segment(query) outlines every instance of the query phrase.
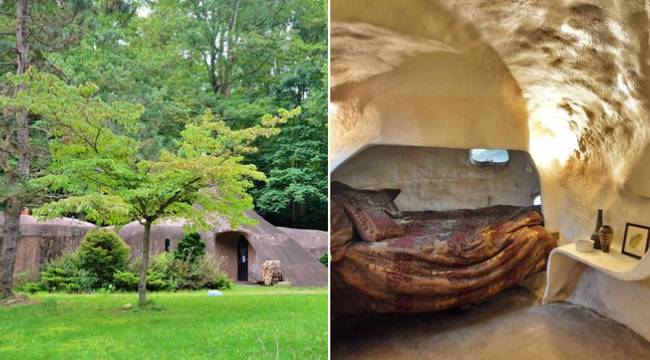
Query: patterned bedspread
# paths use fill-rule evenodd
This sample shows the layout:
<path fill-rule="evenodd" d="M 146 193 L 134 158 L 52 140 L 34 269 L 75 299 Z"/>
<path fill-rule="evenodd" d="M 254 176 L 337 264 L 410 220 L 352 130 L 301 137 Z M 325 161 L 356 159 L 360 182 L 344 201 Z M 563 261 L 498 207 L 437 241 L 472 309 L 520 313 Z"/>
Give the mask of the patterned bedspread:
<path fill-rule="evenodd" d="M 404 217 L 399 220 L 406 231 L 406 236 L 375 242 L 354 241 L 346 244 L 332 266 L 332 309 L 334 314 L 368 312 L 391 313 L 411 313 L 441 310 L 482 300 L 518 283 L 529 275 L 544 269 L 549 253 L 556 245 L 556 241 L 543 227 L 543 218 L 537 207 L 521 207 L 500 205 L 475 210 L 435 211 L 404 213 Z"/>

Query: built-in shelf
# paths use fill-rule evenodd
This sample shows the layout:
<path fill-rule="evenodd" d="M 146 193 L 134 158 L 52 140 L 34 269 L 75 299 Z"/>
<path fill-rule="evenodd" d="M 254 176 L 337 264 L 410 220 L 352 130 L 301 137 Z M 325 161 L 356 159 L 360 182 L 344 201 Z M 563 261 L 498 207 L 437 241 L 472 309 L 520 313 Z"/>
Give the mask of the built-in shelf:
<path fill-rule="evenodd" d="M 650 277 L 650 258 L 646 256 L 640 260 L 623 254 L 617 249 L 612 248 L 608 254 L 598 250 L 590 252 L 577 252 L 574 242 L 555 248 L 550 255 L 547 267 L 547 282 L 543 303 L 565 300 L 571 294 L 585 266 L 590 267 L 605 273 L 614 278 L 624 281 L 639 281 Z"/>

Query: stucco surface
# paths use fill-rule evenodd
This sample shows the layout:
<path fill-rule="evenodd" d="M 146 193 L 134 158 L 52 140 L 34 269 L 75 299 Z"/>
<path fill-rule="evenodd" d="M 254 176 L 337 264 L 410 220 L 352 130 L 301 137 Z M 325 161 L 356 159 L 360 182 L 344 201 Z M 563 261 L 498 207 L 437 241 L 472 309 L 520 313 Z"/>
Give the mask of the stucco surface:
<path fill-rule="evenodd" d="M 501 0 L 406 0 L 402 1 L 334 0 L 332 4 L 332 75 L 335 80 L 332 90 L 331 160 L 333 170 L 364 148 L 374 144 L 393 144 L 469 148 L 486 147 L 528 150 L 539 170 L 546 223 L 548 230 L 559 232 L 563 243 L 587 237 L 593 230 L 597 208 L 605 209 L 605 222 L 614 228 L 614 247 L 620 248 L 625 222 L 650 225 L 650 163 L 650 122 L 647 103 L 649 97 L 648 0 Z M 572 300 L 595 308 L 601 303 L 611 304 L 599 310 L 603 314 L 628 324 L 641 324 L 636 330 L 647 336 L 650 322 L 650 314 L 639 299 L 650 299 L 650 287 L 644 283 L 625 283 L 601 275 L 594 291 L 577 293 Z M 419 37 L 439 42 L 455 50 L 438 45 L 437 50 L 421 53 L 406 49 L 402 56 L 387 56 L 381 71 L 366 70 L 367 77 L 351 77 L 337 65 L 339 48 L 366 48 L 356 51 L 360 67 L 378 67 L 365 56 L 400 49 L 381 45 L 388 31 L 406 38 Z M 342 36 L 342 29 L 355 28 L 361 36 Z M 452 87 L 451 95 L 467 106 L 458 106 L 444 94 Z M 492 101 L 479 102 L 477 92 Z M 456 57 L 458 61 L 436 61 L 446 57 Z M 365 24 L 383 29 L 370 32 Z M 422 79 L 431 86 L 420 86 Z M 355 63 L 347 57 L 344 64 Z M 466 78 L 462 74 L 478 74 Z M 615 287 L 617 292 L 604 290 Z"/>
<path fill-rule="evenodd" d="M 277 227 L 282 231 L 288 234 L 292 238 L 304 249 L 311 254 L 314 258 L 318 259 L 328 252 L 328 234 L 326 231 L 307 229 L 288 228 L 284 227 Z"/>
<path fill-rule="evenodd" d="M 499 166 L 476 166 L 469 161 L 469 151 L 464 149 L 424 148 L 420 147 L 378 145 L 367 148 L 334 171 L 331 177 L 332 181 L 339 181 L 358 189 L 400 188 L 401 192 L 394 201 L 401 210 L 409 211 L 472 209 L 500 204 L 526 206 L 533 205 L 534 197 L 540 193 L 539 177 L 527 153 L 518 151 L 509 151 L 510 159 L 507 165 Z"/>
<path fill-rule="evenodd" d="M 38 275 L 40 267 L 47 262 L 67 252 L 71 252 L 78 247 L 86 233 L 95 227 L 93 224 L 75 219 L 69 218 L 60 218 L 49 220 L 38 220 L 34 217 L 30 215 L 21 215 L 20 222 L 20 228 L 21 236 L 18 242 L 16 252 L 16 257 L 14 275 L 26 274 L 28 278 L 35 279 Z M 1 235 L 4 223 L 4 215 L 0 213 L 0 233 Z"/>
<path fill-rule="evenodd" d="M 250 282 L 262 282 L 262 265 L 265 260 L 280 260 L 285 277 L 295 286 L 327 286 L 327 269 L 316 260 L 291 237 L 286 233 L 269 223 L 253 211 L 248 211 L 247 216 L 257 221 L 257 225 L 243 226 L 236 229 L 232 228 L 227 220 L 213 214 L 211 221 L 214 228 L 210 231 L 201 233 L 201 237 L 206 242 L 206 250 L 217 257 L 226 256 L 225 270 L 232 276 L 235 274 L 236 264 L 234 257 L 236 249 L 232 247 L 230 242 L 237 240 L 230 236 L 218 236 L 218 234 L 235 232 L 244 236 L 249 243 L 249 252 L 248 277 Z M 163 222 L 152 227 L 151 236 L 151 253 L 155 254 L 164 251 L 164 238 L 170 238 L 173 250 L 183 237 L 185 221 L 179 220 Z M 118 234 L 131 246 L 132 252 L 136 255 L 141 253 L 141 241 L 145 227 L 134 221 L 118 230 Z"/>
<path fill-rule="evenodd" d="M 206 242 L 206 250 L 217 258 L 226 257 L 224 265 L 229 276 L 236 280 L 236 241 L 241 234 L 249 241 L 249 282 L 262 282 L 261 264 L 267 259 L 280 260 L 286 277 L 294 286 L 327 286 L 327 269 L 320 263 L 290 235 L 269 223 L 251 210 L 246 215 L 256 220 L 257 224 L 233 229 L 226 220 L 218 216 L 213 216 L 211 220 L 214 226 L 212 230 L 201 234 L 202 239 Z M 95 227 L 93 224 L 70 218 L 64 218 L 42 221 L 28 215 L 21 215 L 21 237 L 18 243 L 15 270 L 15 274 L 26 273 L 32 279 L 37 277 L 40 267 L 45 263 L 63 254 L 77 249 L 86 233 Z M 165 251 L 165 239 L 170 239 L 170 250 L 176 249 L 185 232 L 183 220 L 169 220 L 153 225 L 150 236 L 150 254 L 158 254 Z M 117 233 L 131 247 L 131 256 L 136 257 L 142 255 L 142 246 L 143 226 L 136 221 L 117 229 Z M 5 219 L 0 213 L 0 231 Z M 222 237 L 216 236 L 223 233 L 237 235 Z M 317 236 L 312 233 L 312 237 L 322 240 L 323 235 Z"/>

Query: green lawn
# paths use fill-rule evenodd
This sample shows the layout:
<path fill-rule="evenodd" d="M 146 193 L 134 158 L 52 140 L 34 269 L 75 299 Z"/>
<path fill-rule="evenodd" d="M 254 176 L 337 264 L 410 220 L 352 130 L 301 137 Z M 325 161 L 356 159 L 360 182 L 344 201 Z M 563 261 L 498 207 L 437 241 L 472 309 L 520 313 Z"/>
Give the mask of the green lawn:
<path fill-rule="evenodd" d="M 43 293 L 31 296 L 38 304 L 0 308 L 0 359 L 232 359 L 275 359 L 279 350 L 279 359 L 327 359 L 327 289 L 271 288 L 252 286 L 237 286 L 220 297 L 207 297 L 207 291 L 168 293 L 150 293 L 149 298 L 162 309 L 123 311 L 122 306 L 127 303 L 137 303 L 137 294 L 125 293 L 76 295 Z"/>

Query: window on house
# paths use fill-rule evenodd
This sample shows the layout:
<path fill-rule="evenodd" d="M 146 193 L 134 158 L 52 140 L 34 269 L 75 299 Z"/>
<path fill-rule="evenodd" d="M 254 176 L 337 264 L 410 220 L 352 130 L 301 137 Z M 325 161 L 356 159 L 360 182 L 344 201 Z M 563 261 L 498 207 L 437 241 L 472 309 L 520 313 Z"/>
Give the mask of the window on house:
<path fill-rule="evenodd" d="M 169 252 L 170 248 L 170 239 L 166 238 L 164 242 L 165 252 Z"/>
<path fill-rule="evenodd" d="M 470 159 L 471 162 L 476 165 L 506 165 L 509 160 L 509 154 L 507 150 L 503 149 L 471 149 L 469 153 Z"/>

